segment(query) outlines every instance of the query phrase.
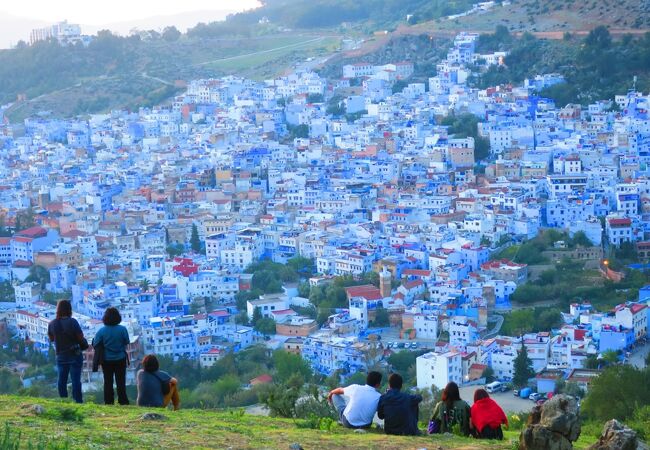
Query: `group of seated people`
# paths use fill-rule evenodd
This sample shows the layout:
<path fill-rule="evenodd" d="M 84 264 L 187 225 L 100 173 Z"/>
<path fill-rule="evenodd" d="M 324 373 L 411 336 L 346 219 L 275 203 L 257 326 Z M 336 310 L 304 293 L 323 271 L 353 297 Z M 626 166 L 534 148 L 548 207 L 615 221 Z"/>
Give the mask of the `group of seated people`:
<path fill-rule="evenodd" d="M 400 392 L 404 381 L 398 373 L 391 374 L 388 381 L 389 389 L 383 394 L 379 393 L 382 377 L 381 373 L 373 371 L 368 373 L 365 385 L 353 384 L 344 388 L 340 387 L 330 391 L 328 398 L 339 414 L 340 423 L 347 428 L 367 428 L 371 427 L 375 413 L 384 420 L 384 433 L 398 435 L 417 435 L 421 434 L 418 428 L 419 406 L 423 396 Z M 441 401 L 436 404 L 427 429 L 429 434 L 452 432 L 457 429 L 462 435 L 485 439 L 504 439 L 501 425 L 508 426 L 507 417 L 499 405 L 491 399 L 484 389 L 477 389 L 474 394 L 474 403 L 471 407 L 461 399 L 458 385 L 450 381 L 443 391 Z"/>

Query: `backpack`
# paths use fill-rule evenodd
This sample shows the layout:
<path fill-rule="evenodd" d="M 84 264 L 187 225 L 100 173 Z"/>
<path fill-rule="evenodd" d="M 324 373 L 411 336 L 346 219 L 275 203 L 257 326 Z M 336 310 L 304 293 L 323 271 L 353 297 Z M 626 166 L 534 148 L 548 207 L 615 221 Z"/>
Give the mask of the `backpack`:
<path fill-rule="evenodd" d="M 160 378 L 155 372 L 148 372 L 152 375 L 160 382 L 161 386 L 161 390 L 164 396 L 168 395 L 171 389 L 170 382 L 171 381 L 165 381 Z"/>

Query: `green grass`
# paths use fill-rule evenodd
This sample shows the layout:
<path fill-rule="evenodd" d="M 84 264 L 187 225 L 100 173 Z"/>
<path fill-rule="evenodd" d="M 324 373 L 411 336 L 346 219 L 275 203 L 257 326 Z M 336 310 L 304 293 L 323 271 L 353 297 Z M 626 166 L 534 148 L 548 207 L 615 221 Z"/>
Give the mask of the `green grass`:
<path fill-rule="evenodd" d="M 157 410 L 168 418 L 163 421 L 144 421 L 140 419 L 141 415 L 152 410 L 133 406 L 126 407 L 89 404 L 79 405 L 59 400 L 9 396 L 0 396 L 0 445 L 4 429 L 9 433 L 8 443 L 19 441 L 19 448 L 68 449 L 151 449 L 159 448 L 178 449 L 288 449 L 292 443 L 299 443 L 304 449 L 362 449 L 375 450 L 436 448 L 440 446 L 446 449 L 512 449 L 511 439 L 517 439 L 517 433 L 509 432 L 508 438 L 502 442 L 481 441 L 453 436 L 435 436 L 411 437 L 389 436 L 374 430 L 364 434 L 358 434 L 334 424 L 329 431 L 310 428 L 309 421 L 271 418 L 248 415 L 239 410 L 225 411 L 181 410 L 176 412 Z M 37 415 L 30 409 L 36 404 L 43 406 L 44 413 Z M 18 448 L 7 444 L 2 450 Z"/>

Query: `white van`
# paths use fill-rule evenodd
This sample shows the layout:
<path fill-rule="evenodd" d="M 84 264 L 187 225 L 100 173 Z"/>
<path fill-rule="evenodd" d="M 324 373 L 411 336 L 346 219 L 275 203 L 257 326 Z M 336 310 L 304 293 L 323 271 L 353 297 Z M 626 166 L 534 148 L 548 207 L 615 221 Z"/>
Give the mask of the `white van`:
<path fill-rule="evenodd" d="M 490 383 L 485 386 L 485 388 L 488 393 L 501 392 L 502 384 L 501 382 L 495 381 L 491 383 Z"/>

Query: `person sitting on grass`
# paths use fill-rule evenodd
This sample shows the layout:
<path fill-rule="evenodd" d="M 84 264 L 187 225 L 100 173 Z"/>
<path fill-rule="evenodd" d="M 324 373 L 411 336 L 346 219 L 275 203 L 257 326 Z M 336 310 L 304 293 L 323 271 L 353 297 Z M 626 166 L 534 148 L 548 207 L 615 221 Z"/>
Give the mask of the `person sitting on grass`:
<path fill-rule="evenodd" d="M 441 401 L 436 404 L 432 416 L 431 421 L 435 421 L 438 425 L 437 433 L 451 433 L 456 426 L 461 435 L 468 436 L 470 433 L 470 408 L 468 404 L 460 398 L 459 386 L 454 382 L 449 382 L 443 390 Z"/>
<path fill-rule="evenodd" d="M 143 369 L 139 370 L 136 376 L 137 390 L 137 405 L 147 407 L 161 407 L 166 408 L 171 401 L 174 410 L 180 409 L 180 401 L 178 385 L 178 381 L 167 373 L 163 371 L 159 370 L 159 362 L 155 355 L 151 354 L 144 357 L 142 363 Z"/>
<path fill-rule="evenodd" d="M 372 424 L 380 396 L 377 390 L 380 386 L 382 377 L 381 373 L 374 371 L 368 373 L 366 380 L 366 385 L 353 384 L 344 388 L 340 387 L 336 388 L 329 392 L 328 397 L 328 401 L 333 404 L 339 415 L 340 421 L 343 426 L 349 428 L 369 428 Z M 348 398 L 347 402 L 344 396 Z"/>
<path fill-rule="evenodd" d="M 479 388 L 474 392 L 474 403 L 470 409 L 471 415 L 470 419 L 471 421 L 472 434 L 477 438 L 482 439 L 494 439 L 503 440 L 503 432 L 501 428 L 502 424 L 508 427 L 508 420 L 503 410 L 489 395 L 485 389 Z"/>
<path fill-rule="evenodd" d="M 418 405 L 423 399 L 421 395 L 413 395 L 401 392 L 403 381 L 402 377 L 396 373 L 392 373 L 389 378 L 389 390 L 380 397 L 377 410 L 379 419 L 384 419 L 384 429 L 386 434 L 403 435 L 416 435 L 420 434 L 418 428 L 418 415 L 419 417 Z"/>

